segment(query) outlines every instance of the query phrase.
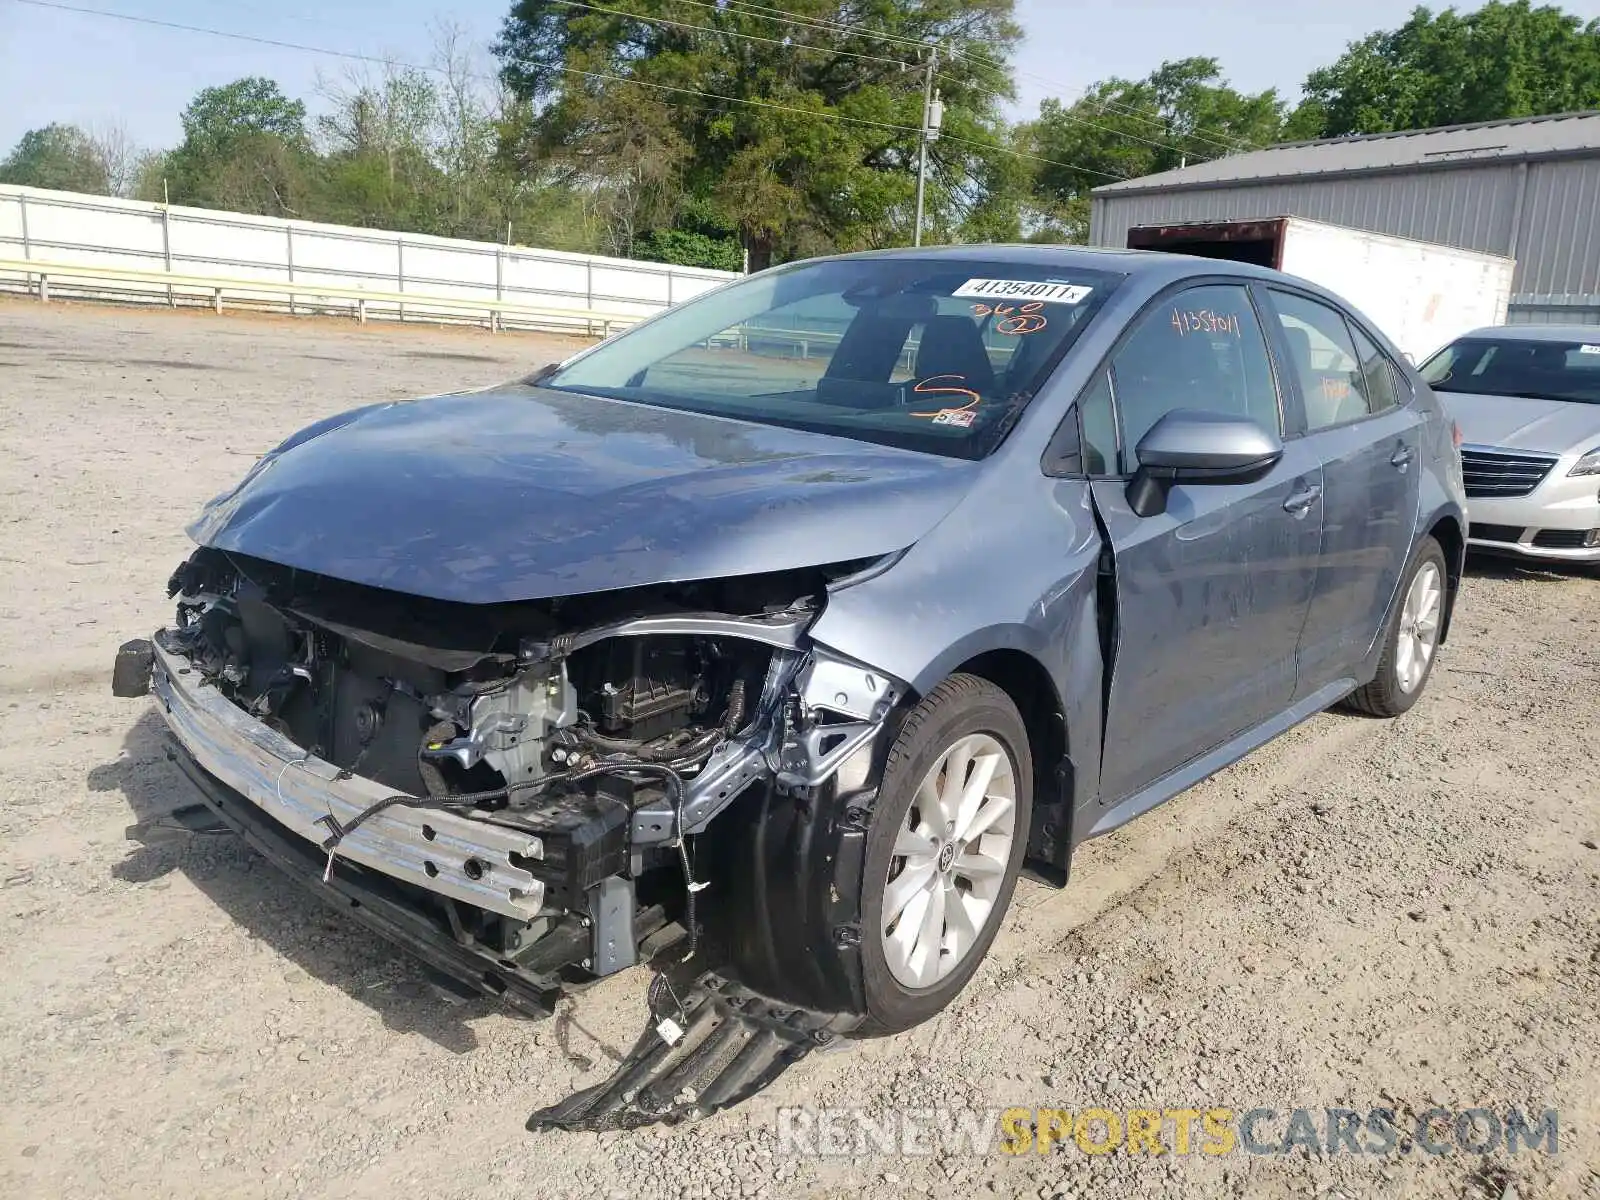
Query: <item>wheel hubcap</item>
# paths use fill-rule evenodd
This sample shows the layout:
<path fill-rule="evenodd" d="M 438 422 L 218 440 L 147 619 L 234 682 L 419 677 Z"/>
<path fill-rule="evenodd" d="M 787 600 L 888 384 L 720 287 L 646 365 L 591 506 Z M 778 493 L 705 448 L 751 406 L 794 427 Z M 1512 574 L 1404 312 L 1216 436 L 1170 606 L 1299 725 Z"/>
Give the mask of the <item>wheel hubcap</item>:
<path fill-rule="evenodd" d="M 1016 787 L 1010 756 L 996 739 L 984 733 L 964 736 L 947 749 L 922 780 L 895 841 L 885 886 L 880 930 L 887 964 L 896 980 L 910 989 L 926 988 L 939 982 L 965 959 L 992 921 L 1015 839 Z"/>
<path fill-rule="evenodd" d="M 1395 666 L 1397 682 L 1401 689 L 1408 694 L 1415 692 L 1425 678 L 1437 644 L 1442 603 L 1442 580 L 1436 564 L 1429 562 L 1424 564 L 1412 581 L 1404 601 L 1396 645 Z"/>

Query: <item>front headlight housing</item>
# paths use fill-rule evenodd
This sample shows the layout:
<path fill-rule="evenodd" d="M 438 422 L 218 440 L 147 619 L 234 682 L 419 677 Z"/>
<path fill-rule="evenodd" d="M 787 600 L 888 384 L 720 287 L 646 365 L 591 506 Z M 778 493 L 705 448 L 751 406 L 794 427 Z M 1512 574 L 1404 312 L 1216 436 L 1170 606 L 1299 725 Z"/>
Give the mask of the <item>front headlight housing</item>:
<path fill-rule="evenodd" d="M 1600 447 L 1595 447 L 1580 457 L 1569 473 L 1569 476 L 1583 476 L 1600 475 Z"/>

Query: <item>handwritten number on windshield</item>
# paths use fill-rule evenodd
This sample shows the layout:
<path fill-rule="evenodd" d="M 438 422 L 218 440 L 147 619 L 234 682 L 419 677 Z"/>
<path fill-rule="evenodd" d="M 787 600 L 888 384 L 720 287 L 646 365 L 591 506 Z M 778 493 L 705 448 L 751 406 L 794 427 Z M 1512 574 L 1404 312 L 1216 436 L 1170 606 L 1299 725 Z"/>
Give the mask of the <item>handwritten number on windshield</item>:
<path fill-rule="evenodd" d="M 1008 336 L 1021 336 L 1038 332 L 1047 327 L 1048 321 L 1043 314 L 1044 302 L 1030 302 L 1018 308 L 1012 305 L 1000 304 L 993 306 L 978 303 L 972 306 L 974 315 L 980 319 L 993 315 L 1003 318 L 995 324 L 995 332 Z"/>
<path fill-rule="evenodd" d="M 934 411 L 907 413 L 910 417 L 928 419 L 937 424 L 953 425 L 965 428 L 971 425 L 976 416 L 975 410 L 982 400 L 980 394 L 960 385 L 965 382 L 965 377 L 958 374 L 934 375 L 919 381 L 912 387 L 915 394 L 929 396 L 962 396 L 967 398 L 967 402 L 959 406 L 946 406 Z M 941 381 L 956 381 L 953 383 L 941 383 Z"/>

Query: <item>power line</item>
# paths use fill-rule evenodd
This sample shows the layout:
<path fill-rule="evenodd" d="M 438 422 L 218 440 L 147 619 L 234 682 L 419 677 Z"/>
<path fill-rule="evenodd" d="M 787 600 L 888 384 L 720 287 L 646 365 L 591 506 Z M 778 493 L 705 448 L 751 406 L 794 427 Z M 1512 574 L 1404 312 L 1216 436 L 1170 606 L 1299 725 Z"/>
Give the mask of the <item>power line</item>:
<path fill-rule="evenodd" d="M 400 66 L 415 70 L 444 73 L 438 66 L 413 64 L 389 57 L 332 49 L 260 36 L 215 29 L 151 17 L 119 13 L 63 3 L 58 0 L 10 0 L 15 3 L 163 28 L 383 66 Z M 657 83 L 631 77 L 564 66 L 554 66 L 555 70 L 574 75 L 643 87 L 658 91 L 755 107 L 813 118 L 877 128 L 920 136 L 922 131 L 915 127 L 817 110 Z M 962 142 L 984 149 L 1117 180 L 1127 178 L 1122 175 L 1037 156 L 1011 148 L 946 135 L 951 140 Z"/>
<path fill-rule="evenodd" d="M 915 65 L 904 60 L 797 42 L 787 39 L 770 38 L 712 26 L 675 21 L 574 0 L 550 0 L 553 5 L 611 15 L 650 24 L 696 32 L 738 38 L 799 51 L 807 51 L 832 57 L 843 57 L 898 66 L 902 71 Z M 1180 151 L 1184 148 L 1173 143 L 1158 141 L 1133 133 L 1098 124 L 1085 118 L 1063 113 L 1063 118 L 1101 132 L 1135 141 L 1158 149 Z M 958 83 L 965 82 L 940 73 L 936 78 Z M 732 7 L 716 11 L 731 11 L 738 14 L 742 11 Z M 852 30 L 847 26 L 838 26 L 839 31 Z M 925 50 L 924 43 L 911 43 Z M 703 5 L 714 9 L 714 5 Z"/>
<path fill-rule="evenodd" d="M 832 57 L 842 57 L 892 65 L 904 70 L 916 65 L 904 60 L 796 42 L 789 39 L 769 38 L 732 30 L 721 29 L 714 26 L 680 22 L 582 2 L 578 0 L 548 0 L 563 7 L 588 10 L 646 23 L 694 32 L 707 33 L 774 45 L 797 51 L 807 51 Z"/>
<path fill-rule="evenodd" d="M 709 3 L 705 0 L 674 0 L 674 2 L 695 7 L 809 28 L 831 33 L 842 33 L 888 44 L 901 45 L 926 53 L 928 46 L 926 42 L 910 37 L 882 32 L 820 18 L 813 17 L 743 0 L 725 0 L 721 3 Z"/>
<path fill-rule="evenodd" d="M 725 0 L 721 5 L 703 0 L 673 0 L 677 3 L 719 12 L 731 12 L 765 20 L 926 50 L 927 44 L 912 38 L 796 13 L 783 9 L 746 0 Z M 994 73 L 1010 82 L 1005 65 L 972 51 L 945 47 L 949 56 Z M 1093 102 L 1103 111 L 1108 109 L 1161 131 L 1167 131 L 1164 123 L 1125 103 L 1099 99 Z M 1190 136 L 1224 151 L 1256 148 L 1252 143 L 1238 138 L 1217 139 L 1198 128 Z M 1072 87 L 1034 73 L 1014 68 L 1016 73 L 1043 84 L 1064 95 L 1087 97 L 1088 87 Z M 1064 114 L 1067 119 L 1119 136 L 1129 137 L 1163 149 L 1182 151 L 1183 147 L 1174 143 L 1154 141 L 1096 124 L 1085 119 Z"/>
<path fill-rule="evenodd" d="M 930 45 L 907 37 L 801 15 L 744 0 L 727 0 L 720 5 L 698 0 L 674 0 L 678 3 L 719 13 L 745 16 L 828 33 L 858 36 L 904 46 L 926 53 Z M 736 37 L 796 49 L 899 65 L 903 69 L 915 65 L 902 60 L 827 48 L 702 25 L 694 25 L 603 7 L 574 0 L 550 0 L 562 6 L 609 13 L 645 22 Z M 1177 143 L 1159 140 L 1104 125 L 1074 114 L 1062 112 L 1063 119 L 1116 137 L 1128 139 L 1159 149 L 1182 153 L 1186 149 Z M 1005 67 L 962 50 L 945 49 L 951 56 L 994 72 L 1009 83 Z M 1164 130 L 1161 124 L 1124 105 L 1125 115 Z M 958 84 L 966 82 L 946 73 L 937 77 Z M 1197 134 L 1195 139 L 1233 150 L 1215 141 Z M 1086 94 L 1087 89 L 1078 89 L 1080 94 Z"/>

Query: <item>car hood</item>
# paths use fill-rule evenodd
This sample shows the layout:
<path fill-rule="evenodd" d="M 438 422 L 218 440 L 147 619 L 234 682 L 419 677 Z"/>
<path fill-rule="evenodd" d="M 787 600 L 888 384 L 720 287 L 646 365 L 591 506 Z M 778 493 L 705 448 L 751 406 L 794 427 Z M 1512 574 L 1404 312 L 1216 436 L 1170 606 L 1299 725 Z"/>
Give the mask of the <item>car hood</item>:
<path fill-rule="evenodd" d="M 980 464 L 812 433 L 520 385 L 486 391 L 371 406 L 310 426 L 261 459 L 235 489 L 212 500 L 188 530 L 196 543 L 362 584 L 451 601 L 491 603 L 782 570 L 873 557 L 912 545 L 953 508 L 971 484 Z"/>
<path fill-rule="evenodd" d="M 1461 427 L 1464 443 L 1561 454 L 1574 450 L 1586 452 L 1600 442 L 1600 405 L 1570 402 L 1442 391 L 1434 388 L 1448 413 Z"/>

